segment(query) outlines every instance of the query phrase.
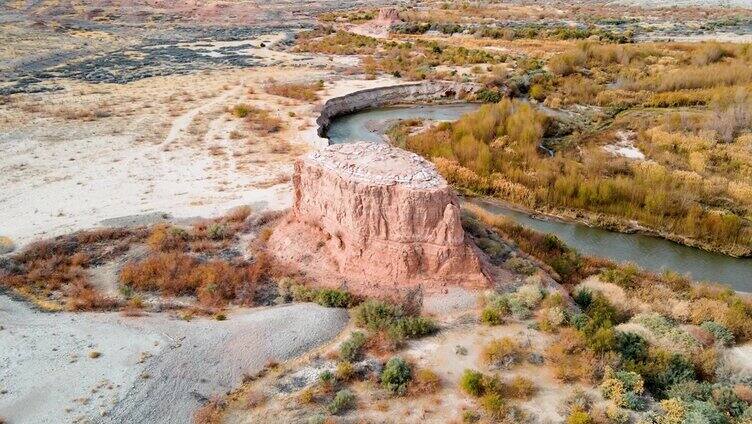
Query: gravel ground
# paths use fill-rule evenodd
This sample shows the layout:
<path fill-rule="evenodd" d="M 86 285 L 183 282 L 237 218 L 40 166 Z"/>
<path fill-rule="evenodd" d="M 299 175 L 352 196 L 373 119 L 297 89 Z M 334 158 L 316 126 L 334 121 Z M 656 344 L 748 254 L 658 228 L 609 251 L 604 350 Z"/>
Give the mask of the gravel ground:
<path fill-rule="evenodd" d="M 226 321 L 197 318 L 189 322 L 177 319 L 165 313 L 147 315 L 142 317 L 125 317 L 116 313 L 41 313 L 5 296 L 0 296 L 0 417 L 13 424 L 34 423 L 98 422 L 107 423 L 190 423 L 193 412 L 207 399 L 237 387 L 245 374 L 257 373 L 271 360 L 282 361 L 301 354 L 336 336 L 348 322 L 347 311 L 323 308 L 312 304 L 294 304 L 271 308 L 239 309 L 229 314 Z"/>

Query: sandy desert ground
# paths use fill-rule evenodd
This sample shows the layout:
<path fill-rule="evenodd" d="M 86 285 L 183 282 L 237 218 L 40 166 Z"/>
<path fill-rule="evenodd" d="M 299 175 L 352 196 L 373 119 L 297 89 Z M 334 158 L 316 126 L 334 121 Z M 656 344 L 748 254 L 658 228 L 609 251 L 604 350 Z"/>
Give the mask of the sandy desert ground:
<path fill-rule="evenodd" d="M 233 312 L 225 322 L 202 318 L 186 321 L 167 313 L 154 313 L 139 317 L 125 317 L 117 313 L 42 313 L 5 296 L 0 296 L 0 392 L 0 416 L 11 422 L 48 423 L 71 422 L 189 422 L 195 409 L 209 398 L 237 387 L 245 377 L 257 373 L 273 360 L 279 362 L 299 355 L 337 335 L 349 320 L 346 311 L 309 304 L 300 304 L 262 309 L 241 309 Z"/>

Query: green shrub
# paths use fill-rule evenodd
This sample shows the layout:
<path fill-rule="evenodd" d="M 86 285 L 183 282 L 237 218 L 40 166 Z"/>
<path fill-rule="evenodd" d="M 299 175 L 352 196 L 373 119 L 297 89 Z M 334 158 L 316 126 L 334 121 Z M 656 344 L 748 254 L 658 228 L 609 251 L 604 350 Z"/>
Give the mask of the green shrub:
<path fill-rule="evenodd" d="M 488 416 L 494 420 L 499 420 L 505 416 L 507 411 L 506 404 L 503 398 L 497 393 L 485 393 L 480 400 L 481 406 Z"/>
<path fill-rule="evenodd" d="M 350 306 L 352 299 L 350 294 L 344 291 L 333 289 L 321 289 L 316 291 L 314 301 L 318 304 L 326 307 L 343 308 Z"/>
<path fill-rule="evenodd" d="M 739 417 L 743 415 L 747 406 L 746 402 L 740 399 L 732 387 L 720 385 L 713 389 L 712 394 L 712 399 L 715 406 L 723 413 L 732 417 Z"/>
<path fill-rule="evenodd" d="M 328 384 L 334 381 L 334 376 L 332 372 L 327 370 L 324 371 L 322 371 L 319 375 L 319 381 L 324 384 Z"/>
<path fill-rule="evenodd" d="M 642 361 L 648 356 L 648 343 L 643 337 L 638 334 L 630 332 L 616 332 L 616 349 L 625 360 Z"/>
<path fill-rule="evenodd" d="M 648 358 L 643 362 L 637 362 L 627 361 L 624 365 L 627 370 L 636 372 L 644 378 L 646 388 L 658 399 L 666 399 L 666 392 L 675 384 L 697 379 L 693 364 L 687 358 L 680 354 L 673 353 L 663 350 L 655 349 L 649 351 Z"/>
<path fill-rule="evenodd" d="M 228 236 L 228 232 L 227 228 L 224 224 L 216 223 L 212 223 L 207 229 L 207 234 L 210 239 L 215 240 L 220 240 L 225 238 Z"/>
<path fill-rule="evenodd" d="M 371 299 L 362 303 L 354 309 L 353 314 L 355 324 L 360 327 L 364 327 L 372 331 L 387 331 L 387 334 L 395 341 L 399 342 L 405 339 L 417 338 L 434 333 L 438 328 L 432 319 L 425 317 L 407 316 L 399 305 L 395 305 L 378 300 Z"/>
<path fill-rule="evenodd" d="M 693 401 L 688 404 L 685 420 L 682 422 L 690 424 L 700 423 L 705 424 L 728 424 L 729 422 L 728 418 L 713 404 L 709 402 L 697 401 Z"/>
<path fill-rule="evenodd" d="M 477 92 L 476 97 L 477 100 L 484 103 L 497 103 L 501 101 L 504 96 L 502 92 L 498 89 L 493 89 L 483 88 Z"/>
<path fill-rule="evenodd" d="M 418 338 L 435 333 L 438 328 L 434 321 L 432 319 L 425 317 L 403 317 L 393 322 L 387 329 L 388 333 L 393 339 L 398 340 Z"/>
<path fill-rule="evenodd" d="M 614 284 L 626 289 L 633 288 L 635 285 L 638 274 L 638 269 L 633 265 L 627 265 L 622 267 L 609 269 L 605 270 L 599 274 L 600 279 L 606 282 Z"/>
<path fill-rule="evenodd" d="M 573 295 L 573 299 L 575 302 L 582 310 L 586 310 L 590 305 L 593 300 L 593 294 L 591 290 L 587 288 L 583 287 L 577 290 Z"/>
<path fill-rule="evenodd" d="M 713 321 L 706 321 L 699 326 L 709 332 L 713 334 L 716 342 L 717 343 L 723 346 L 729 346 L 733 345 L 735 339 L 734 335 L 728 328 L 721 324 L 717 323 Z"/>
<path fill-rule="evenodd" d="M 599 327 L 587 340 L 587 344 L 589 348 L 598 353 L 604 353 L 616 349 L 617 345 L 617 339 L 615 330 L 611 327 Z"/>
<path fill-rule="evenodd" d="M 522 258 L 514 257 L 507 260 L 504 264 L 507 268 L 511 270 L 520 274 L 527 275 L 531 275 L 536 272 L 537 268 L 534 264 L 527 260 Z"/>
<path fill-rule="evenodd" d="M 348 389 L 344 389 L 337 392 L 333 400 L 328 406 L 329 412 L 335 415 L 353 408 L 355 407 L 356 401 L 355 395 Z"/>
<path fill-rule="evenodd" d="M 460 388 L 466 393 L 470 395 L 475 397 L 479 397 L 483 394 L 484 388 L 483 380 L 484 378 L 483 374 L 477 371 L 466 369 L 463 373 L 460 379 Z"/>
<path fill-rule="evenodd" d="M 531 310 L 526 306 L 524 302 L 515 296 L 511 296 L 508 300 L 508 303 L 511 314 L 516 318 L 520 320 L 524 320 L 529 318 L 532 314 Z"/>
<path fill-rule="evenodd" d="M 412 378 L 411 368 L 402 358 L 394 356 L 386 364 L 381 374 L 381 383 L 385 388 L 395 394 L 402 395 L 406 393 L 408 383 L 409 383 Z"/>
<path fill-rule="evenodd" d="M 353 332 L 348 340 L 344 341 L 340 346 L 339 353 L 340 359 L 351 362 L 357 361 L 360 357 L 362 353 L 362 350 L 366 342 L 366 336 L 361 332 Z"/>
<path fill-rule="evenodd" d="M 400 306 L 373 299 L 369 299 L 359 305 L 353 311 L 354 322 L 356 326 L 366 328 L 373 331 L 385 330 L 397 319 L 405 315 Z"/>
<path fill-rule="evenodd" d="M 712 392 L 713 388 L 711 384 L 706 382 L 699 382 L 692 380 L 686 380 L 673 384 L 666 392 L 666 397 L 668 398 L 679 399 L 685 402 L 689 402 L 697 400 L 705 401 L 712 398 Z"/>
<path fill-rule="evenodd" d="M 499 325 L 503 324 L 504 322 L 503 316 L 499 310 L 491 307 L 485 307 L 481 313 L 480 321 L 484 324 L 492 326 Z"/>

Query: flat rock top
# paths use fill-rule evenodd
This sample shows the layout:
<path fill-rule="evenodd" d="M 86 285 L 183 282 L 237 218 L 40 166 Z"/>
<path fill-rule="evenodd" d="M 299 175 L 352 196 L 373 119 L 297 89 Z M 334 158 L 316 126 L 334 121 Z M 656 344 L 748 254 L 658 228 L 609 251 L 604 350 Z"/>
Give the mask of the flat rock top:
<path fill-rule="evenodd" d="M 389 145 L 385 143 L 356 142 L 342 144 L 330 145 L 323 149 L 312 152 L 302 159 L 308 164 L 318 166 L 335 172 L 344 178 L 350 180 L 378 185 L 390 185 L 399 184 L 418 189 L 425 189 L 445 187 L 447 183 L 431 163 L 416 154 Z"/>

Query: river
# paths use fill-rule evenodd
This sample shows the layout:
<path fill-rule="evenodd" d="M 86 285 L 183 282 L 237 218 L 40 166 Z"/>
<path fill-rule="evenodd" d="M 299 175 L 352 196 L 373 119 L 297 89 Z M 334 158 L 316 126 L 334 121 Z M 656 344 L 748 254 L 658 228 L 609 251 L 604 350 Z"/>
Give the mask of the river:
<path fill-rule="evenodd" d="M 737 291 L 752 292 L 752 258 L 740 259 L 678 244 L 661 238 L 638 234 L 625 234 L 589 227 L 583 224 L 538 219 L 521 212 L 510 209 L 488 199 L 468 200 L 495 214 L 507 216 L 522 225 L 538 231 L 557 235 L 569 245 L 585 255 L 602 257 L 619 262 L 631 262 L 647 270 L 657 272 L 671 270 L 687 276 L 696 281 L 711 281 L 729 285 Z M 383 123 L 391 120 L 416 118 L 451 121 L 479 107 L 475 104 L 454 104 L 377 108 L 339 117 L 333 120 L 326 134 L 332 144 L 363 140 L 381 143 L 385 139 L 379 130 L 384 127 Z"/>

